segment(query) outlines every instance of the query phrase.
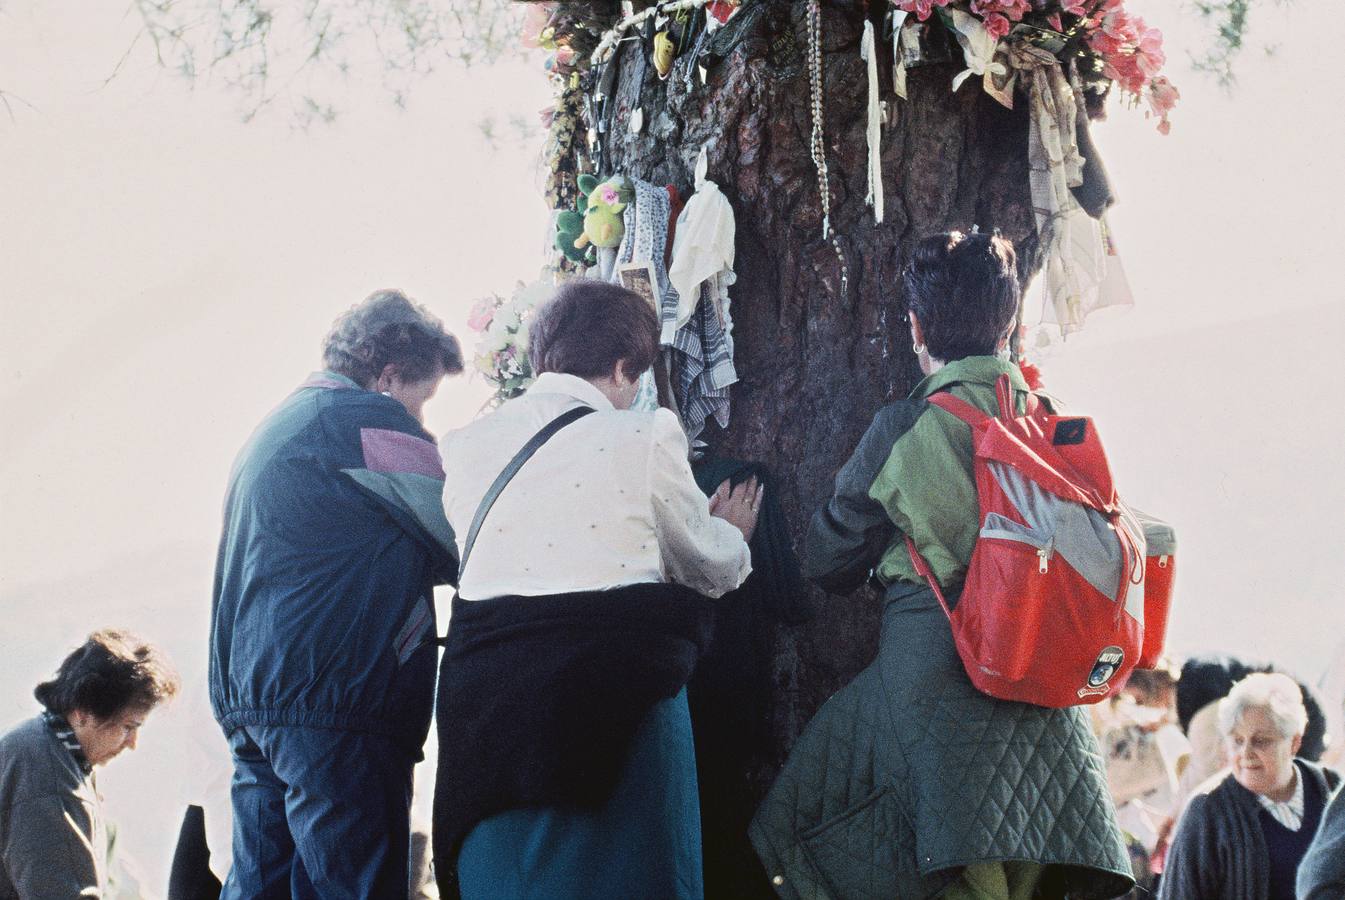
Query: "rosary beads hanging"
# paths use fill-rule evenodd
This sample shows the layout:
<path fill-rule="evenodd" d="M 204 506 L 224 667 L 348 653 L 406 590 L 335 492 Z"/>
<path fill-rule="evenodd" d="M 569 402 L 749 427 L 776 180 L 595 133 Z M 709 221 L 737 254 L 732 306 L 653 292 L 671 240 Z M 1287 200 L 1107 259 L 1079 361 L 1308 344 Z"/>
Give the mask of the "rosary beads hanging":
<path fill-rule="evenodd" d="M 819 0 L 809 0 L 807 12 L 808 56 L 811 102 L 812 127 L 811 136 L 811 156 L 817 170 L 821 205 L 823 215 L 822 234 L 824 241 L 831 237 L 829 217 L 830 209 L 830 198 L 824 136 L 823 103 L 823 86 L 822 82 L 820 5 Z"/>
<path fill-rule="evenodd" d="M 812 121 L 811 144 L 811 156 L 817 170 L 819 191 L 823 219 L 822 226 L 823 239 L 830 241 L 837 255 L 841 276 L 841 294 L 844 299 L 848 289 L 848 266 L 842 250 L 830 224 L 830 207 L 831 203 L 824 128 L 824 99 L 821 36 L 821 23 L 820 0 L 809 0 L 807 11 L 808 55 Z"/>

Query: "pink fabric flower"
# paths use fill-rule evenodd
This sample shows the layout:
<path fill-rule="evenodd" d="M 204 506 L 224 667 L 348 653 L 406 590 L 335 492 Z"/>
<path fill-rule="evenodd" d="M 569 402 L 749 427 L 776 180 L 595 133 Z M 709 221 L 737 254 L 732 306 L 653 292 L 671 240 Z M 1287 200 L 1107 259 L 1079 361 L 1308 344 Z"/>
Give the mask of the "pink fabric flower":
<path fill-rule="evenodd" d="M 993 13 L 986 16 L 983 21 L 983 24 L 987 33 L 997 39 L 1002 38 L 1010 32 L 1012 26 L 1009 20 L 1005 15 L 998 13 Z"/>
<path fill-rule="evenodd" d="M 493 320 L 497 305 L 497 299 L 493 297 L 487 297 L 477 301 L 472 307 L 467 320 L 468 327 L 475 331 L 484 331 Z"/>
<path fill-rule="evenodd" d="M 1101 26 L 1102 33 L 1121 43 L 1135 42 L 1137 36 L 1134 25 L 1130 16 L 1125 10 L 1117 8 L 1102 17 Z"/>
<path fill-rule="evenodd" d="M 1134 23 L 1138 36 L 1135 47 L 1136 62 L 1139 69 L 1148 78 L 1154 78 L 1166 62 L 1165 54 L 1163 50 L 1163 38 L 1160 29 L 1146 27 L 1142 19 L 1136 18 Z"/>
<path fill-rule="evenodd" d="M 1086 13 L 1087 8 L 1087 4 L 1086 0 L 1063 0 L 1061 7 L 1062 11 L 1071 15 L 1082 16 Z"/>
<path fill-rule="evenodd" d="M 897 8 L 908 13 L 914 13 L 919 21 L 926 21 L 932 13 L 934 7 L 945 7 L 951 0 L 891 0 Z"/>
<path fill-rule="evenodd" d="M 602 188 L 601 195 L 601 199 L 608 205 L 613 205 L 619 202 L 620 196 L 616 188 L 610 185 L 606 185 Z"/>
<path fill-rule="evenodd" d="M 1104 57 L 1104 75 L 1117 83 L 1123 90 L 1133 94 L 1138 94 L 1142 92 L 1147 78 L 1138 67 L 1135 54 L 1123 52 L 1109 57 Z"/>
<path fill-rule="evenodd" d="M 1150 109 L 1150 114 L 1159 118 L 1158 131 L 1166 136 L 1170 131 L 1169 114 L 1181 97 L 1178 90 L 1166 76 L 1158 76 L 1151 81 L 1146 96 Z"/>
<path fill-rule="evenodd" d="M 972 0 L 971 5 L 972 13 L 988 21 L 989 17 L 993 15 L 998 15 L 1012 22 L 1020 21 L 1025 14 L 1031 11 L 1031 6 L 1028 0 Z M 997 23 L 996 29 L 1003 27 Z M 1003 34 L 996 34 L 997 38 Z"/>
<path fill-rule="evenodd" d="M 1089 47 L 1102 57 L 1104 75 L 1114 81 L 1125 91 L 1138 96 L 1156 76 L 1166 62 L 1161 31 L 1148 27 L 1140 17 L 1132 16 L 1120 7 L 1120 0 L 1108 1 L 1109 8 L 1105 13 L 1088 39 Z"/>

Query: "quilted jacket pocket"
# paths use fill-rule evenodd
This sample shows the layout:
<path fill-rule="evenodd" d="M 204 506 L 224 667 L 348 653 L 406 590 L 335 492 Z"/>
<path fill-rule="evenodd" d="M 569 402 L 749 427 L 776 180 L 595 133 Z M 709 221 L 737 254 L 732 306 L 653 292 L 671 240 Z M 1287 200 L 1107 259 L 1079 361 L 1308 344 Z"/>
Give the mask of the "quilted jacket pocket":
<path fill-rule="evenodd" d="M 858 803 L 826 821 L 800 833 L 800 844 L 833 900 L 886 900 L 923 897 L 926 885 L 914 863 L 914 836 L 908 819 L 887 785 L 879 788 Z"/>

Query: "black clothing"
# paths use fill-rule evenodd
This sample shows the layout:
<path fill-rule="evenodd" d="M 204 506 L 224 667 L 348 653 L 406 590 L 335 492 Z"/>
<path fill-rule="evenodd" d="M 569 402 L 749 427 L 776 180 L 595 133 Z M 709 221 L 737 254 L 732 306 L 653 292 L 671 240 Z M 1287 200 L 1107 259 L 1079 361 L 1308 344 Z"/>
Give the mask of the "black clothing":
<path fill-rule="evenodd" d="M 600 591 L 468 601 L 455 598 L 441 668 L 436 713 L 439 736 L 438 778 L 434 801 L 434 858 L 441 889 L 451 884 L 461 843 L 477 822 L 509 809 L 555 806 L 597 807 L 607 798 L 619 777 L 636 729 L 656 701 L 675 696 L 685 685 L 710 639 L 712 605 L 709 599 L 678 585 L 645 583 Z"/>

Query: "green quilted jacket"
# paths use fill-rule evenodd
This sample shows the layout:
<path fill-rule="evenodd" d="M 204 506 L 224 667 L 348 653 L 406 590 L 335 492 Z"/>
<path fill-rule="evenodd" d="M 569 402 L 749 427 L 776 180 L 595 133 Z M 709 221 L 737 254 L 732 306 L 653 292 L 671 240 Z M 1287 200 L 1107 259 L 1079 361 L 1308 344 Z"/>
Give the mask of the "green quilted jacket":
<path fill-rule="evenodd" d="M 924 402 L 929 394 L 945 388 L 986 411 L 993 411 L 995 379 L 1008 371 L 1021 405 L 1027 390 L 1014 366 L 986 356 L 953 362 L 917 386 L 910 399 L 883 408 L 836 479 L 834 495 L 811 523 L 804 562 L 807 574 L 832 592 L 849 593 L 874 575 L 885 590 L 878 656 L 857 678 L 826 702 L 803 732 L 751 825 L 751 838 L 777 892 L 784 898 L 851 900 L 937 897 L 968 863 L 1022 860 L 1045 864 L 1057 897 L 1108 898 L 1124 895 L 1134 884 L 1088 717 L 1077 709 L 1049 709 L 991 698 L 973 688 L 956 653 L 947 619 L 928 588 L 917 581 L 905 556 L 904 535 L 910 533 L 954 599 L 974 542 L 978 518 L 971 468 L 970 430 Z"/>

